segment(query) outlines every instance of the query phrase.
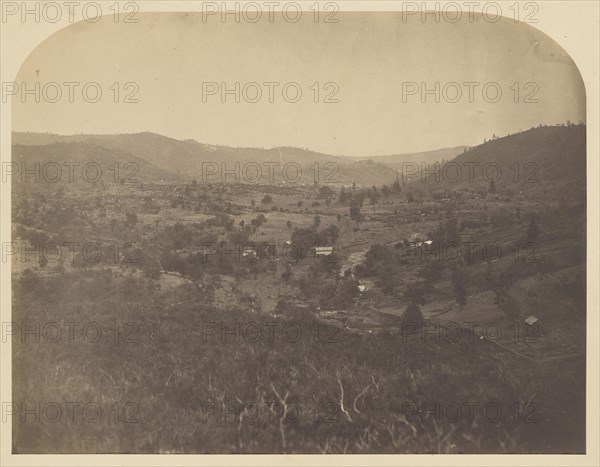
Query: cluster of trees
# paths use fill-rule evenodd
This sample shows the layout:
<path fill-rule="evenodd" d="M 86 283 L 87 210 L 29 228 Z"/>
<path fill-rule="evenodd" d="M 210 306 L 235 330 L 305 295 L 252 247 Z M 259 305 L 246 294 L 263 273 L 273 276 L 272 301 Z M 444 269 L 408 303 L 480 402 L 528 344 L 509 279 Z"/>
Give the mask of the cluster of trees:
<path fill-rule="evenodd" d="M 179 222 L 171 226 L 166 226 L 157 236 L 157 243 L 162 250 L 180 250 L 193 247 L 198 248 L 207 243 L 216 242 L 218 238 L 218 229 L 210 229 L 209 226 L 218 226 L 230 230 L 233 226 L 233 219 L 229 218 L 231 223 L 225 216 L 217 220 L 210 219 L 204 222 L 185 225 Z"/>
<path fill-rule="evenodd" d="M 142 206 L 142 210 L 147 213 L 153 214 L 157 214 L 160 210 L 160 206 L 152 197 L 148 196 L 144 197 L 144 202 Z"/>
<path fill-rule="evenodd" d="M 344 186 L 341 189 L 338 198 L 339 204 L 363 204 L 367 197 L 372 205 L 378 203 L 382 196 L 385 197 L 389 196 L 393 191 L 393 189 L 385 185 L 381 189 L 381 190 L 374 186 L 361 190 L 357 190 L 354 187 L 352 191 L 347 191 Z"/>
<path fill-rule="evenodd" d="M 361 213 L 362 203 L 362 199 L 357 199 L 352 201 L 349 214 L 350 215 L 350 219 L 356 222 L 357 229 L 358 229 L 360 224 L 363 220 L 362 211 Z"/>
<path fill-rule="evenodd" d="M 243 219 L 239 223 L 240 230 L 234 228 L 234 219 L 226 214 L 218 214 L 212 218 L 202 222 L 185 225 L 179 222 L 171 226 L 165 227 L 157 237 L 157 242 L 160 253 L 160 264 L 164 270 L 173 271 L 195 278 L 199 278 L 208 273 L 240 275 L 247 273 L 258 273 L 275 267 L 271 260 L 262 258 L 274 258 L 276 254 L 275 247 L 264 242 L 254 243 L 250 240 L 251 235 L 257 232 L 267 219 L 263 214 L 259 214 L 247 224 Z M 253 247 L 259 258 L 247 258 L 242 255 L 245 246 Z M 193 254 L 183 255 L 176 251 L 185 249 L 201 250 Z"/>
<path fill-rule="evenodd" d="M 216 212 L 235 214 L 239 212 L 239 208 L 230 201 L 226 200 L 222 195 L 227 189 L 224 187 L 220 187 L 217 185 L 203 185 L 199 186 L 187 185 L 182 189 L 178 189 L 175 195 L 171 195 L 170 200 L 170 204 L 171 208 L 178 208 L 191 210 L 208 214 L 212 214 Z M 148 212 L 157 211 L 158 205 L 151 202 Z"/>
<path fill-rule="evenodd" d="M 252 245 L 257 254 L 257 257 L 243 257 L 244 244 L 234 243 L 234 244 L 223 241 L 211 248 L 188 255 L 181 255 L 175 252 L 167 250 L 162 251 L 160 261 L 162 268 L 167 271 L 177 272 L 192 279 L 199 279 L 216 275 L 231 275 L 235 277 L 241 277 L 250 274 L 258 274 L 268 272 L 273 272 L 277 269 L 274 260 L 276 253 L 274 245 L 264 242 L 252 243 L 247 246 Z"/>
<path fill-rule="evenodd" d="M 320 222 L 320 216 L 315 216 L 312 225 L 307 228 L 295 228 L 291 236 L 291 241 L 294 246 L 293 250 L 290 251 L 291 255 L 296 255 L 299 259 L 306 256 L 313 247 L 318 246 L 326 246 L 335 244 L 339 236 L 339 228 L 333 224 L 324 229 L 319 230 Z"/>
<path fill-rule="evenodd" d="M 267 218 L 262 214 L 258 214 L 258 216 L 251 220 L 250 225 L 247 225 L 245 221 L 243 220 L 240 221 L 239 224 L 241 231 L 252 232 L 257 232 L 263 224 L 267 223 Z"/>
<path fill-rule="evenodd" d="M 404 269 L 405 259 L 398 250 L 387 245 L 377 244 L 373 244 L 367 252 L 364 264 L 356 266 L 356 274 L 360 277 L 376 277 L 376 283 L 383 293 L 389 295 L 396 296 L 402 283 L 399 279 L 399 275 Z"/>
<path fill-rule="evenodd" d="M 437 229 L 430 234 L 430 238 L 433 242 L 434 246 L 438 244 L 442 247 L 451 244 L 460 245 L 459 226 L 458 222 L 456 218 L 453 217 L 445 222 L 440 222 Z"/>
<path fill-rule="evenodd" d="M 409 244 L 405 243 L 399 249 L 387 245 L 375 244 L 367 251 L 364 263 L 356 267 L 356 274 L 360 277 L 376 277 L 376 284 L 383 293 L 399 299 L 407 300 L 412 303 L 422 305 L 426 303 L 426 295 L 434 290 L 435 286 L 444 276 L 449 268 L 451 285 L 457 304 L 464 306 L 467 300 L 467 288 L 468 278 L 464 263 L 460 260 L 450 264 L 446 264 L 438 259 L 432 258 L 430 262 L 421 265 L 422 257 L 418 251 L 415 255 L 410 255 Z M 456 221 L 451 219 L 436 230 L 437 243 L 430 246 L 422 246 L 422 248 L 437 248 L 457 237 Z M 413 267 L 420 264 L 419 270 L 414 280 L 407 281 L 407 274 L 414 268 L 407 268 L 408 263 L 414 263 Z"/>
<path fill-rule="evenodd" d="M 339 260 L 335 255 L 324 258 L 310 267 L 307 274 L 299 279 L 298 285 L 305 299 L 317 302 L 321 307 L 332 308 L 344 308 L 352 305 L 359 293 L 358 287 L 359 283 L 349 270 L 345 271 L 344 275 L 340 274 L 341 266 Z"/>
<path fill-rule="evenodd" d="M 326 202 L 324 203 L 328 206 L 330 205 L 332 200 L 335 196 L 335 192 L 328 186 L 324 185 L 319 188 L 318 196 Z"/>

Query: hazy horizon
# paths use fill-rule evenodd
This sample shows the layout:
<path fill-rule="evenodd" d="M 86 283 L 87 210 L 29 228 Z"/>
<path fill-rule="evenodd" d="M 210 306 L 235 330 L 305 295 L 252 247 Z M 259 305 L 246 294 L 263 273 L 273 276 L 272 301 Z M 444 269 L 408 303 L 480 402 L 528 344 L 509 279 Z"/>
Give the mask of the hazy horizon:
<path fill-rule="evenodd" d="M 256 149 L 271 150 L 276 149 L 291 148 L 303 150 L 315 153 L 322 153 L 326 155 L 338 157 L 345 157 L 358 159 L 365 158 L 373 158 L 398 156 L 432 152 L 465 147 L 474 147 L 477 145 L 461 145 L 431 148 L 420 151 L 408 152 L 399 151 L 387 154 L 362 154 L 356 155 L 327 153 L 308 147 L 300 147 L 288 145 L 264 147 L 250 146 L 234 146 L 223 144 L 216 144 L 203 141 L 199 141 L 193 138 L 180 139 L 172 136 L 149 131 L 143 131 L 132 133 L 80 133 L 62 134 L 31 130 L 22 131 L 13 129 L 11 133 L 36 134 L 54 136 L 70 137 L 85 136 L 97 136 L 99 137 L 110 136 L 131 135 L 152 134 L 178 141 L 192 141 L 198 144 L 210 146 L 231 148 L 234 149 Z M 511 135 L 529 130 L 530 128 L 511 133 Z M 559 125 L 566 122 L 558 122 L 547 126 Z M 495 135 L 499 138 L 505 137 L 509 135 Z"/>
<path fill-rule="evenodd" d="M 543 124 L 585 121 L 585 93 L 579 71 L 568 55 L 545 34 L 525 24 L 503 18 L 498 22 L 421 23 L 417 17 L 403 21 L 400 13 L 355 13 L 338 13 L 338 24 L 313 23 L 312 18 L 293 24 L 284 22 L 222 23 L 218 20 L 203 22 L 200 13 L 142 13 L 137 24 L 114 23 L 110 17 L 95 23 L 77 23 L 57 32 L 37 47 L 23 64 L 15 80 L 31 89 L 35 83 L 98 82 L 104 94 L 96 104 L 83 101 L 79 86 L 72 104 L 64 96 L 59 103 L 20 101 L 19 95 L 13 96 L 13 130 L 21 132 L 48 132 L 58 134 L 118 134 L 150 132 L 181 140 L 192 139 L 207 145 L 256 148 L 296 147 L 327 154 L 360 157 L 413 153 L 460 146 L 476 146 L 493 135 L 502 136 Z M 459 101 L 421 102 L 419 94 L 402 97 L 403 83 L 425 83 L 426 88 L 458 82 L 463 94 Z M 225 83 L 225 88 L 233 89 L 236 84 L 259 83 L 263 93 L 260 102 L 233 101 L 231 96 L 209 95 L 205 83 Z M 296 82 L 304 94 L 298 103 L 286 102 L 280 94 L 283 84 Z M 497 103 L 486 102 L 480 93 L 484 83 L 498 83 L 503 95 Z M 136 103 L 113 102 L 112 83 L 118 83 L 121 101 L 134 90 L 124 88 L 124 83 L 137 82 Z M 264 83 L 281 83 L 274 91 L 273 104 L 266 99 Z M 473 102 L 468 101 L 465 83 L 476 83 Z M 514 103 L 513 83 L 518 83 L 518 103 Z M 314 102 L 316 91 L 309 88 L 319 82 L 318 104 Z M 333 92 L 338 103 L 322 102 Z M 529 94 L 539 102 L 524 103 Z M 336 87 L 325 88 L 326 83 L 336 83 Z M 535 82 L 536 89 L 524 85 Z"/>

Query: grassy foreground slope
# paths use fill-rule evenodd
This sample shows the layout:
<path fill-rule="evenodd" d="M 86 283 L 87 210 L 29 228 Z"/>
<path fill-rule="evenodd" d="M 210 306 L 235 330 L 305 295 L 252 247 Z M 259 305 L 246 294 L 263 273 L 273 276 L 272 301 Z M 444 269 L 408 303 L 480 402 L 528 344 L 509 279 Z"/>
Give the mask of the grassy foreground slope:
<path fill-rule="evenodd" d="M 24 423 L 13 417 L 14 447 L 17 452 L 56 452 L 56 446 L 68 447 L 61 452 L 97 452 L 260 453 L 264 452 L 333 453 L 583 452 L 585 417 L 583 393 L 578 381 L 585 381 L 585 362 L 580 359 L 535 363 L 501 351 L 483 342 L 462 339 L 455 343 L 401 336 L 396 330 L 364 335 L 323 327 L 312 315 L 298 309 L 283 317 L 252 314 L 238 309 L 218 313 L 199 301 L 171 307 L 168 294 L 157 291 L 149 280 L 111 276 L 109 271 L 95 270 L 37 282 L 27 273 L 16 283 L 14 309 L 21 310 L 17 320 L 44 321 L 51 315 L 58 322 L 96 322 L 105 330 L 121 322 L 118 344 L 106 331 L 98 343 L 85 341 L 77 331 L 72 342 L 34 344 L 13 339 L 14 400 L 28 404 L 71 401 L 92 402 L 103 408 L 103 415 L 95 424 L 76 416 L 73 423 L 63 417 L 58 424 L 35 423 L 31 417 Z M 256 332 L 222 338 L 208 331 L 210 323 L 224 323 L 229 330 L 252 323 L 263 330 L 261 339 L 255 340 Z M 119 419 L 110 408 L 116 403 Z M 273 338 L 269 339 L 268 326 L 272 326 Z"/>

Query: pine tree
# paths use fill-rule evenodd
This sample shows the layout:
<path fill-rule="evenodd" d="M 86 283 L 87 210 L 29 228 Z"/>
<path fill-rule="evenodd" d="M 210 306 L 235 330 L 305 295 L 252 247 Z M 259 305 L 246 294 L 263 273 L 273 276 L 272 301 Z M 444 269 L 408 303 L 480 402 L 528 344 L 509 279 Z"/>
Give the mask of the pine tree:
<path fill-rule="evenodd" d="M 395 182 L 393 184 L 393 191 L 399 193 L 401 192 L 401 185 L 399 180 L 399 176 L 397 174 Z"/>
<path fill-rule="evenodd" d="M 458 305 L 462 307 L 467 303 L 467 293 L 465 284 L 466 280 L 465 276 L 464 269 L 460 267 L 456 267 L 452 272 L 452 283 L 455 294 L 455 298 Z"/>
<path fill-rule="evenodd" d="M 539 233 L 539 228 L 535 219 L 532 219 L 530 223 L 529 224 L 527 234 L 527 239 L 528 241 L 532 241 L 536 239 L 538 237 Z"/>
<path fill-rule="evenodd" d="M 407 308 L 403 314 L 401 318 L 401 323 L 404 331 L 409 332 L 416 332 L 420 327 L 424 325 L 425 321 L 421 310 L 418 304 L 412 302 Z"/>

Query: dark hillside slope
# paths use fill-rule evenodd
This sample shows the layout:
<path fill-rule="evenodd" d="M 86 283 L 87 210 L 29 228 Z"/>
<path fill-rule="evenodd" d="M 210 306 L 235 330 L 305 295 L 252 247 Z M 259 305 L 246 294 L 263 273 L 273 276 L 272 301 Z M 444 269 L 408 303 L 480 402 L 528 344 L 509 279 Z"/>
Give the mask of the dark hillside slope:
<path fill-rule="evenodd" d="M 498 193 L 508 189 L 520 191 L 528 191 L 559 194 L 565 190 L 572 189 L 585 192 L 586 174 L 586 125 L 534 127 L 527 131 L 493 140 L 476 147 L 456 157 L 449 164 L 459 164 L 463 174 L 458 181 L 453 182 L 456 172 L 455 168 L 446 167 L 447 176 L 443 176 L 445 171 L 440 169 L 439 182 L 432 173 L 422 181 L 413 182 L 429 188 L 439 187 L 445 189 L 473 190 L 488 191 L 490 184 L 485 178 L 483 173 L 486 166 L 489 178 L 495 178 L 496 171 L 494 165 L 500 166 L 501 176 L 497 184 Z M 477 164 L 473 170 L 473 179 L 469 181 L 469 164 Z"/>

